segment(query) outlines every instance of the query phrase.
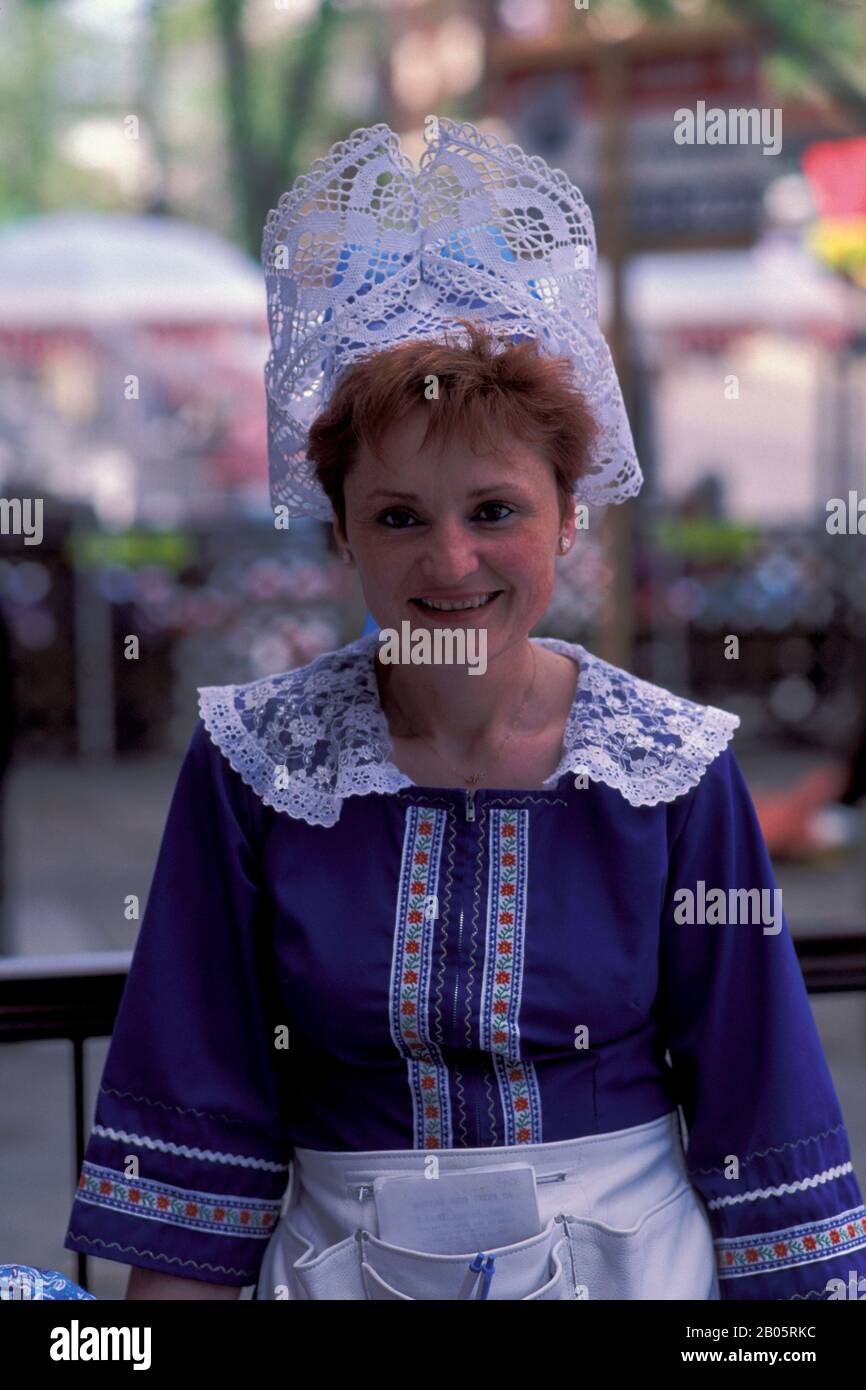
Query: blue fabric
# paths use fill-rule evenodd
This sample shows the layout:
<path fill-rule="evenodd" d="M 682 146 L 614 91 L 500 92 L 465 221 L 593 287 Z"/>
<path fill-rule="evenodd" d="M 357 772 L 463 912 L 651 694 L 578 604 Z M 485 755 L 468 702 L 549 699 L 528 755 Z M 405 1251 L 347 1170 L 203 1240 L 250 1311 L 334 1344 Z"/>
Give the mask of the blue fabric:
<path fill-rule="evenodd" d="M 94 1296 L 81 1286 L 54 1269 L 26 1265 L 0 1264 L 0 1301 L 11 1300 L 93 1300 Z"/>
<path fill-rule="evenodd" d="M 838 1100 L 824 1057 L 786 921 L 774 935 L 757 925 L 682 925 L 677 918 L 680 889 L 777 887 L 748 788 L 731 747 L 719 754 L 696 787 L 673 802 L 635 808 L 600 782 L 577 788 L 570 773 L 544 791 L 476 791 L 453 790 L 429 787 L 347 798 L 335 827 L 313 826 L 265 807 L 197 724 L 181 770 L 103 1078 L 65 1247 L 170 1273 L 230 1284 L 255 1283 L 283 1191 L 293 1144 L 325 1150 L 435 1149 L 561 1140 L 635 1126 L 682 1105 L 691 1180 L 706 1201 L 718 1248 L 723 1299 L 829 1298 L 828 1281 L 866 1275 L 866 1219 Z"/>

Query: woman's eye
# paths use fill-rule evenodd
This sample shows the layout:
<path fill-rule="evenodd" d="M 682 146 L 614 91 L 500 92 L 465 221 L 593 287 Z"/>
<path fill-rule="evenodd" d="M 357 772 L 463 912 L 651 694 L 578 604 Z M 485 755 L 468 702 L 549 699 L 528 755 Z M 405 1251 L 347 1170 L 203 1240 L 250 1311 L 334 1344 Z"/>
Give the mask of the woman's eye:
<path fill-rule="evenodd" d="M 405 508 L 396 507 L 387 509 L 379 514 L 378 521 L 391 529 L 409 529 L 418 524 L 417 519 L 412 512 Z M 483 504 L 477 510 L 473 519 L 479 519 L 483 522 L 494 522 L 505 519 L 507 515 L 512 514 L 514 509 L 503 503 L 491 502 Z M 499 515 L 489 515 L 498 511 Z"/>
<path fill-rule="evenodd" d="M 478 512 L 486 511 L 497 510 L 503 511 L 507 514 L 511 514 L 513 510 L 506 504 L 495 502 L 491 502 L 483 505 Z M 500 520 L 505 518 L 499 517 L 487 518 L 490 520 Z"/>

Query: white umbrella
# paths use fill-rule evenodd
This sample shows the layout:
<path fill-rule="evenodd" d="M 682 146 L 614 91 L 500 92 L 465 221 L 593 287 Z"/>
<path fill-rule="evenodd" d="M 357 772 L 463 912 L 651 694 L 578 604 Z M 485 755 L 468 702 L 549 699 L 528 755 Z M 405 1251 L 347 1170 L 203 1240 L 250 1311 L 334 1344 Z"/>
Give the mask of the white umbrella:
<path fill-rule="evenodd" d="M 138 322 L 244 324 L 266 328 L 266 295 L 261 271 L 254 259 L 210 230 L 174 218 L 78 212 L 18 219 L 0 229 L 0 328 L 33 329 Z"/>
<path fill-rule="evenodd" d="M 866 328 L 866 295 L 817 262 L 805 249 L 785 238 L 770 238 L 751 249 L 642 254 L 634 257 L 627 268 L 625 288 L 627 313 L 632 326 L 645 332 L 686 329 L 748 328 L 812 333 L 833 332 L 852 335 Z M 599 272 L 599 303 L 603 321 L 610 311 L 610 278 L 606 264 Z"/>

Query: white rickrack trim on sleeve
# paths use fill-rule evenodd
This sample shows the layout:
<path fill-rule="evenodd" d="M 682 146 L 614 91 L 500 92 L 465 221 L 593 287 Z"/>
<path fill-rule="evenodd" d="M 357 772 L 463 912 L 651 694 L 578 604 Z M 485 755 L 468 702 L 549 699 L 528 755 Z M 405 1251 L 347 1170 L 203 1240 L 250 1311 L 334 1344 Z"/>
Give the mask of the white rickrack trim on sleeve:
<path fill-rule="evenodd" d="M 808 1177 L 792 1182 L 749 1191 L 739 1194 L 714 1198 L 707 1202 L 708 1209 L 713 1209 L 780 1196 L 788 1195 L 814 1188 L 853 1172 L 853 1163 L 849 1161 Z"/>
<path fill-rule="evenodd" d="M 288 1165 L 250 1156 L 225 1153 L 181 1145 L 172 1142 L 119 1130 L 96 1123 L 91 1131 L 98 1136 L 152 1150 L 187 1158 L 278 1173 L 288 1172 Z"/>

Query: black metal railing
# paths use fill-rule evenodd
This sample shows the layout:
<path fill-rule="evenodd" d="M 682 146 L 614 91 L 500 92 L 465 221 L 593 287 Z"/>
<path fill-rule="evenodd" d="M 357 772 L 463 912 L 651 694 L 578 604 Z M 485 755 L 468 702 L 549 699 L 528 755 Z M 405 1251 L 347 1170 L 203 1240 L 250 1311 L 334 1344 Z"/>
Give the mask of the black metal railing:
<path fill-rule="evenodd" d="M 81 1171 L 85 1149 L 85 1107 L 84 1042 L 89 1038 L 111 1035 L 132 956 L 131 950 L 68 956 L 0 957 L 0 1044 L 62 1038 L 72 1043 L 73 1083 L 73 1118 L 75 1149 L 75 1184 Z M 822 935 L 795 935 L 794 940 L 808 992 L 818 994 L 866 991 L 866 934 L 836 932 Z M 87 1288 L 88 1257 L 77 1251 L 77 1282 Z"/>
<path fill-rule="evenodd" d="M 75 1184 L 81 1170 L 85 1149 L 85 1108 L 84 1043 L 90 1037 L 110 1036 L 129 969 L 132 951 L 121 951 L 68 956 L 0 957 L 0 1043 L 61 1039 L 71 1042 L 73 1073 L 73 1119 L 75 1150 Z M 88 1257 L 77 1251 L 77 1282 L 87 1288 Z"/>

